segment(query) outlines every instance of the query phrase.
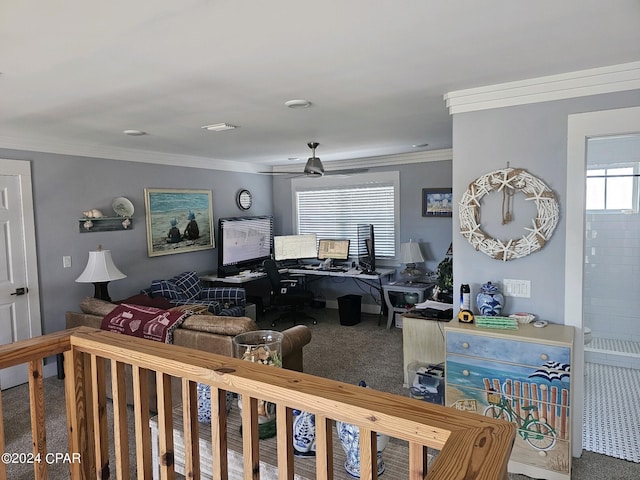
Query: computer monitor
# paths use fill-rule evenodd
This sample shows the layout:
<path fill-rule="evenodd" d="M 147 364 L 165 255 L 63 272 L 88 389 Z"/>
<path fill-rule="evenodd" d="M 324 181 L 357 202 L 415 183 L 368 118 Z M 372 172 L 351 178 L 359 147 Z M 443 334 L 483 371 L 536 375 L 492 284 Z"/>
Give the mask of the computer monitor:
<path fill-rule="evenodd" d="M 243 268 L 253 268 L 258 266 L 266 259 L 271 257 L 273 224 L 273 216 L 258 216 L 254 217 L 236 217 L 219 219 L 218 252 L 218 269 L 221 277 Z"/>
<path fill-rule="evenodd" d="M 316 234 L 306 234 L 302 235 L 296 235 L 274 236 L 274 260 L 279 261 L 317 258 L 317 238 Z"/>
<path fill-rule="evenodd" d="M 375 249 L 374 226 L 371 224 L 360 224 L 357 226 L 358 240 L 358 244 L 357 249 L 359 266 L 364 273 L 375 272 Z"/>
<path fill-rule="evenodd" d="M 320 239 L 318 243 L 318 254 L 317 258 L 321 260 L 325 260 L 329 259 L 334 260 L 348 260 L 349 256 L 349 245 L 350 241 L 347 239 Z"/>

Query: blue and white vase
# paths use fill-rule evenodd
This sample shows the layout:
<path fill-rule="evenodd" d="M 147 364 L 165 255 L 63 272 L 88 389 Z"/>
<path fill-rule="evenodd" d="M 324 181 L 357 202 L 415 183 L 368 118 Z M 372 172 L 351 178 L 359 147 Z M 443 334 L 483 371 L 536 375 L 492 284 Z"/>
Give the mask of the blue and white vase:
<path fill-rule="evenodd" d="M 211 403 L 210 386 L 205 384 L 198 383 L 197 386 L 198 419 L 199 423 L 211 423 Z M 233 398 L 233 393 L 226 391 L 226 410 L 228 414 L 232 408 Z"/>
<path fill-rule="evenodd" d="M 482 285 L 481 290 L 477 295 L 476 300 L 479 313 L 483 316 L 500 316 L 504 303 L 504 296 L 499 292 L 498 287 L 490 282 L 488 282 Z"/>
<path fill-rule="evenodd" d="M 315 456 L 316 449 L 315 434 L 315 417 L 312 413 L 294 409 L 292 413 L 294 417 L 293 424 L 293 440 L 294 454 L 297 456 Z"/>
<path fill-rule="evenodd" d="M 337 420 L 336 425 L 337 434 L 346 455 L 344 467 L 348 474 L 356 478 L 360 478 L 360 461 L 359 428 L 354 425 L 338 421 Z M 381 455 L 389 443 L 389 438 L 387 435 L 376 433 L 377 441 L 377 475 L 379 476 L 383 474 L 385 470 L 385 465 Z M 363 381 L 359 382 L 360 386 L 366 387 L 366 383 Z"/>

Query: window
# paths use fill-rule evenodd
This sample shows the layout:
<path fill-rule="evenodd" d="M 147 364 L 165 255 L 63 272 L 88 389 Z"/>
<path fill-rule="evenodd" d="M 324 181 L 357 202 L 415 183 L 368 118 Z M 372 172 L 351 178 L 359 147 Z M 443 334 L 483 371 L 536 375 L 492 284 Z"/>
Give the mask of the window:
<path fill-rule="evenodd" d="M 350 257 L 357 257 L 357 224 L 374 224 L 376 258 L 395 258 L 395 253 L 398 212 L 399 180 L 399 172 L 387 172 L 382 173 L 353 175 L 349 177 L 327 176 L 320 178 L 301 178 L 292 180 L 294 213 L 294 226 L 299 234 L 315 233 L 318 239 L 327 238 L 342 238 L 350 240 Z"/>
<path fill-rule="evenodd" d="M 586 202 L 586 207 L 588 211 L 617 212 L 626 212 L 630 211 L 637 212 L 638 198 L 637 175 L 638 171 L 637 164 L 626 164 L 606 167 L 598 166 L 589 167 L 587 171 Z"/>

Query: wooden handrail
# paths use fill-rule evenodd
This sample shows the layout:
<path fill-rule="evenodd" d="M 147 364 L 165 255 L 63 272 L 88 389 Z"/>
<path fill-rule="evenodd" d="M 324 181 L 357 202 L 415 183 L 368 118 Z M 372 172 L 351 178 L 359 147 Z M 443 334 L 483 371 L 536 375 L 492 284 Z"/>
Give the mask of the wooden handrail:
<path fill-rule="evenodd" d="M 276 404 L 279 479 L 293 478 L 291 435 L 291 409 L 299 409 L 316 415 L 316 462 L 317 478 L 333 478 L 331 437 L 332 420 L 347 422 L 360 428 L 361 478 L 377 478 L 375 447 L 376 431 L 409 442 L 409 473 L 411 479 L 506 479 L 508 461 L 515 436 L 515 428 L 511 423 L 370 389 L 365 391 L 360 387 L 284 369 L 269 367 L 228 357 L 83 327 L 75 329 L 0 347 L 0 368 L 36 361 L 64 351 L 67 411 L 69 427 L 69 452 L 80 452 L 84 460 L 81 465 L 71 465 L 72 478 L 109 478 L 106 422 L 105 365 L 101 359 L 111 360 L 116 452 L 116 471 L 128 479 L 128 456 L 121 413 L 127 409 L 124 391 L 124 365 L 131 365 L 133 374 L 136 434 L 136 455 L 139 478 L 148 478 L 150 469 L 149 400 L 148 370 L 156 373 L 162 478 L 173 478 L 170 377 L 182 378 L 185 434 L 186 465 L 190 474 L 198 469 L 197 424 L 193 420 L 197 406 L 195 391 L 196 382 L 211 385 L 214 478 L 226 478 L 226 415 L 224 407 L 226 391 L 243 394 L 242 422 L 245 478 L 252 478 L 259 461 L 257 422 L 257 397 Z M 426 447 L 441 450 L 427 473 Z M 40 405 L 32 403 L 31 409 L 38 409 Z"/>

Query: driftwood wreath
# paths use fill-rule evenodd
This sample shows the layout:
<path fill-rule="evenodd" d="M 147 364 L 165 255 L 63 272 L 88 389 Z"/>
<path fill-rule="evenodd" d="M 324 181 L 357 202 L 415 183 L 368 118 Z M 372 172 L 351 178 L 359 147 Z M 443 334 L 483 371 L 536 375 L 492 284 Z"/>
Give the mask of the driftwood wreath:
<path fill-rule="evenodd" d="M 506 168 L 485 174 L 475 180 L 463 195 L 459 205 L 460 229 L 461 234 L 478 250 L 495 259 L 505 261 L 526 256 L 542 248 L 552 235 L 559 219 L 559 206 L 554 192 L 541 180 L 522 169 Z M 517 191 L 522 192 L 526 200 L 535 202 L 537 209 L 537 217 L 532 219 L 532 228 L 524 228 L 529 232 L 518 239 L 511 239 L 504 241 L 493 238 L 484 232 L 479 224 L 480 202 L 485 195 L 494 191 L 501 192 L 506 196 L 511 196 Z"/>

